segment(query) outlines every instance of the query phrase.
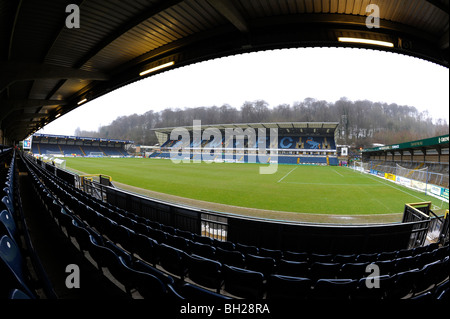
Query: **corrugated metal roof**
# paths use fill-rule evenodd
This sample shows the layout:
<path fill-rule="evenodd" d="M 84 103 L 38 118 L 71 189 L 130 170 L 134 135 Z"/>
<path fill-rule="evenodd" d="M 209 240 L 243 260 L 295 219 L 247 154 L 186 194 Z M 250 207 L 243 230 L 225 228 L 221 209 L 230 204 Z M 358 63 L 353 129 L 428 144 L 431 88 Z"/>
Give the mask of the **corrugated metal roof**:
<path fill-rule="evenodd" d="M 176 61 L 175 67 L 217 57 L 257 50 L 307 46 L 342 46 L 371 47 L 367 45 L 342 44 L 337 42 L 338 36 L 353 36 L 394 42 L 394 49 L 383 49 L 427 59 L 448 67 L 448 56 L 449 0 L 159 0 L 112 1 L 94 0 L 39 0 L 16 2 L 8 0 L 0 0 L 0 58 L 2 62 L 0 76 L 1 129 L 8 138 L 20 140 L 55 118 L 57 114 L 68 112 L 77 106 L 77 102 L 84 98 L 92 99 L 125 84 L 138 80 L 140 71 L 171 61 Z M 81 28 L 77 29 L 68 29 L 64 23 L 69 14 L 65 9 L 70 3 L 79 4 Z M 366 9 L 370 3 L 380 7 L 380 28 L 367 28 L 365 23 L 368 13 Z M 48 112 L 48 117 L 23 122 L 20 127 L 13 124 L 25 113 L 39 112 Z M 61 105 L 55 105 L 54 99 L 62 100 Z"/>

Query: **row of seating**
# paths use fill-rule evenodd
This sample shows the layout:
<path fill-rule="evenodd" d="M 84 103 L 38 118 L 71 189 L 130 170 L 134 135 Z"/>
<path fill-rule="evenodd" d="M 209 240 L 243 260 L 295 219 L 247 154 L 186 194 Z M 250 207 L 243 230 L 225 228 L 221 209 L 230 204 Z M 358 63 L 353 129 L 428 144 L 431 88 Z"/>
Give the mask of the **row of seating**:
<path fill-rule="evenodd" d="M 21 220 L 20 206 L 16 206 L 16 191 L 17 183 L 15 173 L 15 159 L 16 155 L 15 151 L 10 151 L 7 160 L 3 151 L 1 160 L 3 189 L 1 190 L 0 221 L 0 299 L 35 299 L 40 297 L 37 291 L 42 288 L 42 284 L 40 274 L 39 263 L 28 238 L 26 223 L 22 222 L 19 227 L 18 221 Z M 27 260 L 30 260 L 32 265 L 28 265 Z M 2 173 L 6 169 L 6 174 Z"/>
<path fill-rule="evenodd" d="M 430 283 L 425 289 L 436 284 L 435 280 L 422 280 L 431 277 L 424 274 L 444 273 L 436 270 L 448 265 L 448 259 L 442 260 L 442 256 L 448 255 L 448 246 L 439 248 L 434 245 L 425 247 L 422 252 L 417 250 L 382 253 L 375 255 L 354 255 L 354 261 L 365 261 L 367 262 L 341 264 L 325 263 L 340 258 L 349 258 L 353 256 L 308 254 L 291 252 L 282 252 L 227 242 L 223 243 L 228 247 L 215 247 L 220 242 L 197 235 L 196 239 L 202 238 L 203 243 L 193 241 L 195 235 L 143 219 L 128 213 L 127 217 L 89 198 L 80 192 L 75 192 L 78 198 L 64 191 L 55 183 L 56 191 L 69 206 L 75 207 L 81 218 L 98 229 L 114 242 L 118 243 L 132 254 L 136 254 L 155 266 L 159 266 L 183 280 L 187 275 L 190 280 L 219 292 L 222 287 L 226 291 L 241 297 L 260 297 L 262 291 L 267 288 L 267 296 L 273 296 L 270 288 L 276 280 L 291 280 L 298 281 L 297 278 L 308 280 L 310 288 L 314 288 L 316 297 L 321 295 L 315 285 L 337 285 L 343 289 L 348 285 L 353 292 L 358 291 L 365 285 L 366 276 L 365 272 L 370 258 L 384 263 L 382 269 L 394 269 L 391 273 L 382 274 L 393 281 L 401 282 L 399 275 L 403 278 L 417 274 L 412 286 L 400 285 L 404 292 L 410 293 L 413 289 L 417 291 Z M 261 284 L 254 286 L 262 289 L 250 289 L 252 294 L 247 294 L 249 287 L 241 285 L 246 280 L 234 280 L 244 276 L 258 278 Z M 403 256 L 397 259 L 389 260 L 388 257 Z M 419 259 L 424 267 L 417 268 Z M 275 259 L 279 268 L 275 271 Z M 90 202 L 94 209 L 84 203 Z M 331 269 L 336 272 L 330 277 Z M 239 291 L 234 290 L 236 286 L 240 287 Z M 400 295 L 391 293 L 391 297 Z M 234 273 L 233 277 L 225 274 Z M 295 260 L 286 260 L 282 258 L 289 258 Z M 389 261 L 391 267 L 387 267 Z"/>
<path fill-rule="evenodd" d="M 176 283 L 174 278 L 168 274 L 161 271 L 133 255 L 101 234 L 97 229 L 81 219 L 69 206 L 63 203 L 48 189 L 43 180 L 49 183 L 44 171 L 33 170 L 27 165 L 29 171 L 33 181 L 33 188 L 47 211 L 63 233 L 77 242 L 79 249 L 83 252 L 88 254 L 95 262 L 98 268 L 105 274 L 104 268 L 107 268 L 114 278 L 124 286 L 126 291 L 131 294 L 136 289 L 143 298 L 159 298 L 164 297 L 182 299 L 194 297 L 217 298 L 227 298 L 224 296 L 216 294 L 197 286 L 187 283 Z"/>

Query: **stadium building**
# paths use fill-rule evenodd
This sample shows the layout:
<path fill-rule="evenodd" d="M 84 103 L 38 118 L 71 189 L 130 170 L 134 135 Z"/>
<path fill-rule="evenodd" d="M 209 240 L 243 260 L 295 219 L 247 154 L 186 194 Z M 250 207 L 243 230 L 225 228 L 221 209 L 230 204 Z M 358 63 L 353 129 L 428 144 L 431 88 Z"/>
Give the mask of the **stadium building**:
<path fill-rule="evenodd" d="M 126 149 L 127 145 L 134 144 L 134 141 L 85 137 L 69 136 L 58 135 L 40 134 L 37 133 L 32 135 L 31 140 L 31 147 L 27 148 L 35 155 L 44 155 L 56 157 L 75 157 L 79 156 L 86 157 L 104 157 L 102 156 L 119 157 L 128 156 Z"/>
<path fill-rule="evenodd" d="M 255 163 L 269 163 L 275 161 L 281 164 L 338 165 L 338 157 L 335 139 L 339 123 L 329 122 L 306 123 L 300 122 L 292 122 L 288 123 L 256 123 L 211 125 L 164 128 L 155 129 L 155 133 L 161 146 L 159 150 L 153 152 L 149 158 L 169 158 L 175 153 L 184 149 L 188 151 L 179 159 L 188 160 L 205 159 L 204 152 L 208 150 L 208 160 L 218 162 Z M 182 132 L 189 134 L 187 141 L 183 141 Z"/>

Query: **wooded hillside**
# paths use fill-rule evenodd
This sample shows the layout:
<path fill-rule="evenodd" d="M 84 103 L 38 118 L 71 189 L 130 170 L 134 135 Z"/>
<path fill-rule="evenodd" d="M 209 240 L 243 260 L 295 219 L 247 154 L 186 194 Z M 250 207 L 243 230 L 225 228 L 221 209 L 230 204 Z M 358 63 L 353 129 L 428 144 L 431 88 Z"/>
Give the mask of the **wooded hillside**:
<path fill-rule="evenodd" d="M 353 101 L 343 98 L 335 102 L 330 102 L 308 98 L 301 102 L 297 102 L 292 105 L 284 104 L 272 107 L 264 100 L 245 102 L 239 109 L 229 105 L 190 108 L 182 109 L 165 109 L 159 112 L 149 111 L 140 115 L 120 116 L 109 125 L 103 126 L 96 132 L 76 130 L 75 136 L 83 136 L 133 140 L 136 144 L 153 145 L 157 142 L 156 136 L 151 129 L 156 128 L 168 127 L 189 126 L 193 124 L 193 120 L 201 120 L 202 124 L 256 123 L 273 122 L 337 122 L 341 124 L 338 130 L 339 137 L 337 143 L 342 144 L 347 144 L 357 147 L 371 147 L 372 143 L 393 144 L 447 134 L 449 130 L 448 123 L 442 119 L 432 119 L 428 112 L 419 112 L 416 107 L 367 101 Z"/>

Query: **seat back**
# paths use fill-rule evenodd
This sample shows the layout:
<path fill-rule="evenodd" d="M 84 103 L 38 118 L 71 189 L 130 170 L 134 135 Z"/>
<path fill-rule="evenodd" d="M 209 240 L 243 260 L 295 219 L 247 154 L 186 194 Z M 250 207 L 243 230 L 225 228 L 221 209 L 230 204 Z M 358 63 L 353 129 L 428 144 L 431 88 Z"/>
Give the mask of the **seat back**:
<path fill-rule="evenodd" d="M 30 278 L 29 274 L 25 273 L 25 262 L 19 248 L 14 240 L 7 236 L 8 235 L 3 235 L 0 239 L 0 264 L 1 262 L 0 270 L 5 273 L 2 279 L 2 285 L 5 285 L 5 281 L 10 283 L 15 281 L 18 286 L 24 290 L 27 295 L 35 297 L 36 295 L 31 290 L 29 286 Z"/>
<path fill-rule="evenodd" d="M 221 275 L 222 264 L 216 261 L 204 258 L 194 255 L 187 255 L 187 261 L 188 275 L 191 280 L 196 283 L 203 286 L 210 288 L 215 289 L 219 292 L 222 281 L 222 273 Z"/>
<path fill-rule="evenodd" d="M 308 298 L 311 291 L 312 281 L 308 278 L 287 276 L 274 274 L 269 277 L 267 284 L 267 299 L 283 299 L 281 300 L 289 299 L 304 300 Z"/>
<path fill-rule="evenodd" d="M 245 298 L 262 299 L 264 292 L 264 275 L 259 272 L 248 270 L 232 266 L 223 265 L 224 281 L 224 290 L 233 295 L 240 297 Z"/>

